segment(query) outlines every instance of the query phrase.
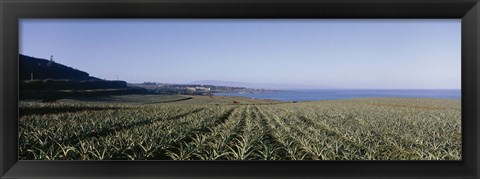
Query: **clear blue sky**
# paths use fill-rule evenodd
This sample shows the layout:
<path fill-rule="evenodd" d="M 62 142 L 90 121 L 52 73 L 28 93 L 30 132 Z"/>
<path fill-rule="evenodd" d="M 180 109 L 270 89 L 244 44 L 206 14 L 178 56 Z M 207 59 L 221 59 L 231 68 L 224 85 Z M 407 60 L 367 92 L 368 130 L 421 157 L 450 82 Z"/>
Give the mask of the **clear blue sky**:
<path fill-rule="evenodd" d="M 202 80 L 215 80 L 263 84 L 265 88 L 281 86 L 285 88 L 347 88 L 380 89 L 460 89 L 461 75 L 461 21 L 456 19 L 442 20 L 308 20 L 216 20 L 134 19 L 127 20 L 71 19 L 21 19 L 20 24 L 20 54 L 47 59 L 52 55 L 57 62 L 88 72 L 92 76 L 114 80 L 118 77 L 133 84 L 147 81 L 169 83 L 185 83 Z"/>

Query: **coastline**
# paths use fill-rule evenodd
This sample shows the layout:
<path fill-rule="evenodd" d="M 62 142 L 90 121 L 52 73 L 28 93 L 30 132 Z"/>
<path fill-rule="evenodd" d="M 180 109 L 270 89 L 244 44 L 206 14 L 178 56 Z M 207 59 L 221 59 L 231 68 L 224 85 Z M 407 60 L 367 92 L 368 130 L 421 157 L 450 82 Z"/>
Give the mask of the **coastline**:
<path fill-rule="evenodd" d="M 286 102 L 301 101 L 333 100 L 338 99 L 372 98 L 424 98 L 428 99 L 432 98 L 457 99 L 461 99 L 461 90 L 457 89 L 420 89 L 422 90 L 414 89 L 346 89 L 327 89 L 323 90 L 295 90 L 274 92 L 262 93 L 212 93 L 216 96 L 239 96 L 256 99 L 264 99 L 277 100 Z"/>

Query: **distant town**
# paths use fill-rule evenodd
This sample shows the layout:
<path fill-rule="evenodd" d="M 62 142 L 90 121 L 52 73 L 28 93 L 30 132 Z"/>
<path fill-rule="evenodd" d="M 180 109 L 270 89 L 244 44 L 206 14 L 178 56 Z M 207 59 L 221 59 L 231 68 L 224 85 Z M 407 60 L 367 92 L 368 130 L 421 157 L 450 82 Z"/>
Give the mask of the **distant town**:
<path fill-rule="evenodd" d="M 188 94 L 205 95 L 209 95 L 215 93 L 254 93 L 269 92 L 273 92 L 276 90 L 264 89 L 257 89 L 242 87 L 220 86 L 211 85 L 193 84 L 172 84 L 152 82 L 143 82 L 145 83 L 133 84 L 127 84 L 133 87 L 138 87 L 146 89 L 151 92 L 157 93 L 172 94 L 172 93 L 177 94 Z"/>

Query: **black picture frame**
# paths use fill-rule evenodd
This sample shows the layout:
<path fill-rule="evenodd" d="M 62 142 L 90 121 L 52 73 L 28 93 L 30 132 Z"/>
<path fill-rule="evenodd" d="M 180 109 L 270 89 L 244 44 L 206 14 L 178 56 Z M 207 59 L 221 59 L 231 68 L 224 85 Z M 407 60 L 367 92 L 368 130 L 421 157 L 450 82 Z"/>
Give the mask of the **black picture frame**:
<path fill-rule="evenodd" d="M 480 91 L 479 86 L 480 70 L 480 4 L 478 0 L 297 0 L 144 0 L 140 1 L 130 0 L 36 0 L 0 0 L 0 52 L 1 56 L 0 67 L 0 178 L 177 178 L 346 178 L 480 178 L 480 151 L 479 134 L 480 128 L 479 113 Z M 122 161 L 18 161 L 18 61 L 19 43 L 18 39 L 20 18 L 287 18 L 291 19 L 302 18 L 380 18 L 384 19 L 395 18 L 426 18 L 430 19 L 445 18 L 461 18 L 462 33 L 461 38 L 462 76 L 462 161 L 291 161 Z"/>

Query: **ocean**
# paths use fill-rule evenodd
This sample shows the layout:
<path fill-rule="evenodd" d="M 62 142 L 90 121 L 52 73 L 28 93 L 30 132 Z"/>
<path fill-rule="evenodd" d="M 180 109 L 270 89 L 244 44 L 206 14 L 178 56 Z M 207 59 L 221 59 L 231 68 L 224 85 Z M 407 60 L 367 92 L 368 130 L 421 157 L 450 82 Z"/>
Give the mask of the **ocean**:
<path fill-rule="evenodd" d="M 302 101 L 325 100 L 345 99 L 354 98 L 426 98 L 434 98 L 461 99 L 461 90 L 453 89 L 418 89 L 412 90 L 408 89 L 388 90 L 381 89 L 381 90 L 376 89 L 372 90 L 366 89 L 326 89 L 324 90 L 288 90 L 275 92 L 255 93 L 214 93 L 215 96 L 241 96 L 250 98 L 263 99 L 268 99 L 284 101 Z"/>

